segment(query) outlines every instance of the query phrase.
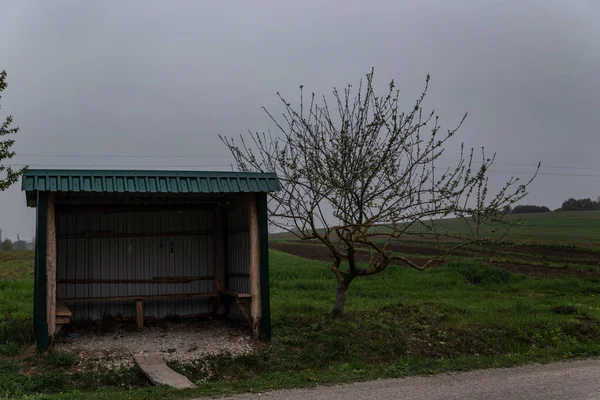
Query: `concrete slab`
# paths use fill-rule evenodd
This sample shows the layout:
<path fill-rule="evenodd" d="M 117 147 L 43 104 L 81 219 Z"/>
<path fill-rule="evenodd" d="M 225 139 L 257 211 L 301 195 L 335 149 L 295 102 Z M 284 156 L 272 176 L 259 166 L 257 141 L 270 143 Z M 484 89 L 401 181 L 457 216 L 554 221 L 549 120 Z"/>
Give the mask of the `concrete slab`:
<path fill-rule="evenodd" d="M 135 355 L 134 358 L 136 362 L 140 367 L 142 371 L 150 380 L 153 384 L 157 385 L 164 384 L 179 389 L 192 388 L 196 387 L 189 379 L 182 375 L 177 373 L 168 367 L 160 355 L 156 354 L 150 354 L 148 355 Z"/>

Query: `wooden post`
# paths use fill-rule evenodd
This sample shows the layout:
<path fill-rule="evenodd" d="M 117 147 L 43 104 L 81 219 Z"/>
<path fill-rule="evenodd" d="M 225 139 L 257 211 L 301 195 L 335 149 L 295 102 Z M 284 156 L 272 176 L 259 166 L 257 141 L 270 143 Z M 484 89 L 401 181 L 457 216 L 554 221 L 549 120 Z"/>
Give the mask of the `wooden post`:
<path fill-rule="evenodd" d="M 47 222 L 46 230 L 47 234 L 46 261 L 46 277 L 47 281 L 46 302 L 48 331 L 48 335 L 51 339 L 56 331 L 56 228 L 55 221 L 54 198 L 53 194 L 48 195 Z"/>
<path fill-rule="evenodd" d="M 226 271 L 225 248 L 225 216 L 224 218 L 225 211 L 219 207 L 215 209 L 215 257 L 215 292 L 221 295 L 226 288 Z M 217 297 L 217 303 L 216 310 L 217 314 L 225 314 L 225 305 L 222 296 Z"/>
<path fill-rule="evenodd" d="M 260 193 L 257 197 L 257 206 L 259 222 L 260 242 L 260 249 L 261 301 L 262 309 L 260 333 L 260 339 L 265 340 L 270 340 L 272 332 L 271 327 L 270 297 L 269 276 L 269 259 L 268 226 L 268 208 L 267 193 Z"/>
<path fill-rule="evenodd" d="M 260 338 L 260 329 L 262 310 L 260 279 L 260 243 L 259 228 L 258 213 L 256 199 L 256 195 L 254 194 L 249 197 L 248 203 L 249 225 L 250 249 L 250 287 L 252 296 L 251 301 L 252 333 L 255 338 Z"/>
<path fill-rule="evenodd" d="M 144 325 L 143 299 L 136 299 L 135 301 L 136 321 L 136 325 L 137 329 L 142 329 Z"/>
<path fill-rule="evenodd" d="M 37 350 L 40 352 L 47 350 L 49 344 L 47 302 L 47 279 L 46 275 L 47 271 L 46 265 L 47 257 L 47 207 L 48 199 L 47 192 L 41 192 L 37 191 L 36 224 L 35 261 L 34 296 L 34 331 L 36 340 Z"/>

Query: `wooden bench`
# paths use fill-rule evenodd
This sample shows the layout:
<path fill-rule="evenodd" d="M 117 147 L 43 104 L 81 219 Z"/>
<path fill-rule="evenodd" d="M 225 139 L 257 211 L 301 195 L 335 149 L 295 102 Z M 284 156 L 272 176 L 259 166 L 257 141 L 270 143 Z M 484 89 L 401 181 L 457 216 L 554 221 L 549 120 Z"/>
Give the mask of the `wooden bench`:
<path fill-rule="evenodd" d="M 62 301 L 77 302 L 81 303 L 97 301 L 122 301 L 133 300 L 135 303 L 136 325 L 138 329 L 142 329 L 144 324 L 143 304 L 143 300 L 162 299 L 185 298 L 195 297 L 206 298 L 219 297 L 219 293 L 179 293 L 177 294 L 153 295 L 114 296 L 112 297 L 100 297 L 78 298 L 68 298 L 62 299 Z"/>
<path fill-rule="evenodd" d="M 250 305 L 252 297 L 252 295 L 248 293 L 239 293 L 231 291 L 222 291 L 221 294 L 225 296 L 231 297 L 235 299 L 238 306 L 242 312 L 244 316 L 248 322 L 249 326 L 252 327 L 252 318 L 250 309 Z"/>
<path fill-rule="evenodd" d="M 72 313 L 65 304 L 63 300 L 58 300 L 56 304 L 56 308 L 55 315 L 56 317 L 55 322 L 56 326 L 55 330 L 55 334 L 57 334 L 63 326 L 69 323 Z"/>
<path fill-rule="evenodd" d="M 142 329 L 144 324 L 143 300 L 182 298 L 196 297 L 203 298 L 219 298 L 223 296 L 234 298 L 237 304 L 251 327 L 252 321 L 250 307 L 252 295 L 248 293 L 239 293 L 231 291 L 222 291 L 219 293 L 196 293 L 178 294 L 125 296 L 103 297 L 75 298 L 64 298 L 57 301 L 56 310 L 56 334 L 62 326 L 68 324 L 72 315 L 71 311 L 67 308 L 64 302 L 82 303 L 97 301 L 124 301 L 133 300 L 135 304 L 136 323 L 137 329 Z"/>

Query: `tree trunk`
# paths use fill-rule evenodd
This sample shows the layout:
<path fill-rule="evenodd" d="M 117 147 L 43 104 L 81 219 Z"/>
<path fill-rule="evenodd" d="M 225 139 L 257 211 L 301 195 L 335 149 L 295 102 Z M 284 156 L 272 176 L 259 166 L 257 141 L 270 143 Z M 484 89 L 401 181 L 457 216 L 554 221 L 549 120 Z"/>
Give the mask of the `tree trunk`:
<path fill-rule="evenodd" d="M 333 309 L 331 315 L 332 318 L 338 318 L 343 315 L 344 311 L 345 303 L 347 295 L 347 291 L 351 282 L 355 277 L 352 275 L 345 275 L 341 281 L 338 281 L 338 286 L 336 298 Z"/>

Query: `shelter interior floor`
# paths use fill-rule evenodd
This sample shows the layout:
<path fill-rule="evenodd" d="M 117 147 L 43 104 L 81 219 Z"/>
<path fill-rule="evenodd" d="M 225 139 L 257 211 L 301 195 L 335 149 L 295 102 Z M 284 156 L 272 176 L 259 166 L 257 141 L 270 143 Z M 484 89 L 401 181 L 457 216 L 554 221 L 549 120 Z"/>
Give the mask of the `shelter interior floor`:
<path fill-rule="evenodd" d="M 134 365 L 133 355 L 159 354 L 166 361 L 194 362 L 206 356 L 226 354 L 233 356 L 251 353 L 258 344 L 252 339 L 248 330 L 230 322 L 222 320 L 185 320 L 180 322 L 162 321 L 147 325 L 141 330 L 136 329 L 135 324 L 130 322 L 117 322 L 85 325 L 70 324 L 60 331 L 53 345 L 54 351 L 70 351 L 77 355 L 79 369 L 85 369 L 96 364 L 111 368 Z"/>

